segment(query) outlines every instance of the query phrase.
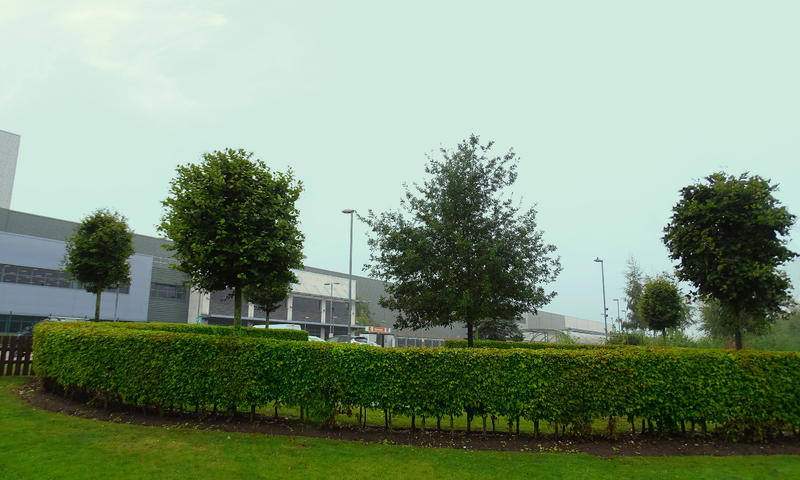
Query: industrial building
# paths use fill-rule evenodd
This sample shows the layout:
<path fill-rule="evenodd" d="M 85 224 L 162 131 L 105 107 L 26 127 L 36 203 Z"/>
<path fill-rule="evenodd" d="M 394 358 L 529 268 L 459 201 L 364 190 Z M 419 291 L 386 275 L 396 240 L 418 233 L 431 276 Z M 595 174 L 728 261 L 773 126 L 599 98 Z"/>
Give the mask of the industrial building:
<path fill-rule="evenodd" d="M 62 270 L 67 240 L 75 231 L 77 223 L 9 210 L 20 137 L 0 130 L 0 334 L 17 332 L 28 325 L 49 317 L 94 318 L 95 295 L 87 292 Z M 275 311 L 268 314 L 253 304 L 242 305 L 243 324 L 253 326 L 269 323 L 290 323 L 299 325 L 310 334 L 325 338 L 367 329 L 375 332 L 373 339 L 386 346 L 440 346 L 445 339 L 466 339 L 465 327 L 459 326 L 421 330 L 393 330 L 396 315 L 378 304 L 384 292 L 384 282 L 374 279 L 321 269 L 307 267 L 295 272 L 298 279 L 286 301 Z M 134 234 L 135 253 L 130 259 L 131 283 L 102 293 L 100 315 L 103 320 L 195 323 L 231 325 L 233 317 L 233 302 L 228 292 L 202 293 L 192 289 L 187 276 L 176 269 L 165 239 Z M 545 312 L 525 315 L 519 324 L 528 339 L 554 341 L 556 332 L 571 332 L 583 342 L 596 343 L 603 339 L 603 324 Z M 350 310 L 348 297 L 350 289 L 357 307 Z"/>

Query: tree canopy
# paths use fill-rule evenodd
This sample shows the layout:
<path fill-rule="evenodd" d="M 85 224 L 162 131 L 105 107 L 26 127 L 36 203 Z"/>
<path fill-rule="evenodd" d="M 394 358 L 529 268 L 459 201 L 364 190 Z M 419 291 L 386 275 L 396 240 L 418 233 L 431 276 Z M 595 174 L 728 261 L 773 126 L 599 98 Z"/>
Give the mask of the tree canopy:
<path fill-rule="evenodd" d="M 477 325 L 478 338 L 481 340 L 519 341 L 523 341 L 524 337 L 522 332 L 518 324 L 515 320 L 503 319 L 485 319 Z"/>
<path fill-rule="evenodd" d="M 644 288 L 643 284 L 644 280 L 642 272 L 634 257 L 630 257 L 627 262 L 627 269 L 625 275 L 626 280 L 625 291 L 625 298 L 627 310 L 627 319 L 623 324 L 624 329 L 643 330 L 648 327 L 641 317 L 638 306 Z"/>
<path fill-rule="evenodd" d="M 639 314 L 645 325 L 651 330 L 662 333 L 662 337 L 666 338 L 666 329 L 679 327 L 683 321 L 685 316 L 684 304 L 679 290 L 675 284 L 666 278 L 660 277 L 648 281 L 644 286 L 643 291 L 638 303 Z"/>
<path fill-rule="evenodd" d="M 465 323 L 468 341 L 472 345 L 474 327 L 486 319 L 515 319 L 527 311 L 534 311 L 551 300 L 556 292 L 546 292 L 542 285 L 555 279 L 561 269 L 555 246 L 544 243 L 542 232 L 537 229 L 534 207 L 523 211 L 511 198 L 503 195 L 503 190 L 513 184 L 517 177 L 517 159 L 512 149 L 502 156 L 489 156 L 493 142 L 482 145 L 477 136 L 473 135 L 459 144 L 454 151 L 441 149 L 441 159 L 430 158 L 425 170 L 429 177 L 424 183 L 406 191 L 399 210 L 375 214 L 372 210 L 364 220 L 373 231 L 368 243 L 371 249 L 371 271 L 374 276 L 387 282 L 386 295 L 379 302 L 383 306 L 399 313 L 394 327 L 416 329 Z"/>
<path fill-rule="evenodd" d="M 67 240 L 64 270 L 80 282 L 88 292 L 96 294 L 95 311 L 95 322 L 100 320 L 101 293 L 110 287 L 130 282 L 130 266 L 127 259 L 135 253 L 133 245 L 133 233 L 129 230 L 125 217 L 116 212 L 103 209 L 99 209 L 82 220 L 71 237 Z"/>
<path fill-rule="evenodd" d="M 226 149 L 204 154 L 200 163 L 178 166 L 176 177 L 172 180 L 168 198 L 162 202 L 166 210 L 158 229 L 174 242 L 166 247 L 174 252 L 178 269 L 189 275 L 195 288 L 203 291 L 232 290 L 234 301 L 234 327 L 241 326 L 241 303 L 244 298 L 270 313 L 289 295 L 291 284 L 298 281 L 291 269 L 302 268 L 302 248 L 304 237 L 297 227 L 298 211 L 295 204 L 302 189 L 301 183 L 294 180 L 291 170 L 284 173 L 270 170 L 262 161 L 253 158 L 253 153 L 242 150 Z"/>
<path fill-rule="evenodd" d="M 761 331 L 787 303 L 791 286 L 789 278 L 778 268 L 798 255 L 786 247 L 788 233 L 796 218 L 771 194 L 778 188 L 762 177 L 745 174 L 736 177 L 714 172 L 702 182 L 681 188 L 681 199 L 673 208 L 673 213 L 663 238 L 672 259 L 678 261 L 676 268 L 678 278 L 693 283 L 695 294 L 705 301 L 716 299 L 726 313 L 721 316 L 724 327 L 733 333 L 737 348 L 742 348 L 742 331 Z"/>

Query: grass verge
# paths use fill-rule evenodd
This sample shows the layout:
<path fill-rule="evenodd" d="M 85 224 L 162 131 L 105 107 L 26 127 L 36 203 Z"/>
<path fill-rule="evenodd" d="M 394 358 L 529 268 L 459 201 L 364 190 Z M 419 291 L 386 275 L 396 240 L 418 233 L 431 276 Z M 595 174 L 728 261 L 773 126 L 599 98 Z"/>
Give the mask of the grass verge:
<path fill-rule="evenodd" d="M 452 449 L 434 449 L 306 438 L 195 430 L 183 428 L 161 428 L 109 423 L 67 416 L 31 408 L 12 392 L 28 379 L 0 377 L 0 478 L 49 479 L 140 478 L 181 479 L 245 478 L 296 479 L 334 478 L 389 480 L 403 478 L 434 479 L 519 478 L 643 478 L 743 479 L 750 478 L 800 478 L 800 458 L 793 456 L 705 457 L 618 457 L 606 459 L 577 454 L 464 451 Z"/>

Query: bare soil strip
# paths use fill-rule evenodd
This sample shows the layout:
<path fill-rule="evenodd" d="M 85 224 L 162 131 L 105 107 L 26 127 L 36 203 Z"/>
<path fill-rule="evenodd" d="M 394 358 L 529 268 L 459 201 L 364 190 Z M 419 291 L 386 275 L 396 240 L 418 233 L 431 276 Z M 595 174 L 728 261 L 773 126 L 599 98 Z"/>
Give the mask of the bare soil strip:
<path fill-rule="evenodd" d="M 370 427 L 360 430 L 354 426 L 341 426 L 330 429 L 324 429 L 315 424 L 289 418 L 258 415 L 251 422 L 249 413 L 240 412 L 234 417 L 223 412 L 213 415 L 208 413 L 196 414 L 192 411 L 166 412 L 161 415 L 152 409 L 145 411 L 138 407 L 113 405 L 107 408 L 45 392 L 32 380 L 18 389 L 18 394 L 33 407 L 74 416 L 118 423 L 163 427 L 167 426 L 235 432 L 322 438 L 336 440 L 358 441 L 455 449 L 563 453 L 582 453 L 603 457 L 631 455 L 640 456 L 671 456 L 704 455 L 710 456 L 787 454 L 800 455 L 800 439 L 790 436 L 774 439 L 767 443 L 733 443 L 693 435 L 660 437 L 640 434 L 620 433 L 615 441 L 598 435 L 585 438 L 543 435 L 538 438 L 528 434 L 510 435 L 506 433 L 456 432 L 428 430 L 412 432 L 408 429 L 394 429 L 388 432 L 382 428 Z"/>

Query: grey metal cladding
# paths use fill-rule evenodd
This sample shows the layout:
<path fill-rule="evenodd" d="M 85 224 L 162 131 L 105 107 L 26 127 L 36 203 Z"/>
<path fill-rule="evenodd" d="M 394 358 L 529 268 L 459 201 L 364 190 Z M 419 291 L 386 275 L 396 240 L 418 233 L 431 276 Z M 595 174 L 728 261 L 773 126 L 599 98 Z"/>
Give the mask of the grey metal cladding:
<path fill-rule="evenodd" d="M 0 231 L 56 240 L 65 241 L 73 234 L 78 223 L 26 213 L 0 208 Z M 133 240 L 136 253 L 161 257 L 171 257 L 171 252 L 162 247 L 168 240 L 160 238 L 134 234 Z"/>
<path fill-rule="evenodd" d="M 225 315 L 233 316 L 234 312 L 234 303 L 232 298 L 225 298 L 233 292 L 230 290 L 226 290 L 224 291 L 219 291 L 211 292 L 210 296 L 209 311 L 210 314 Z"/>
<path fill-rule="evenodd" d="M 178 322 L 185 323 L 188 309 L 189 295 L 184 295 L 180 298 L 165 298 L 152 295 L 149 296 L 148 309 L 148 321 L 155 322 Z M 183 288 L 188 280 L 188 276 L 181 272 L 171 267 L 166 263 L 153 261 L 152 275 L 151 282 L 179 286 Z"/>
<path fill-rule="evenodd" d="M 151 295 L 149 300 L 148 309 L 148 321 L 153 322 L 161 322 L 186 323 L 188 307 L 188 294 L 181 299 L 163 298 L 155 297 Z"/>

